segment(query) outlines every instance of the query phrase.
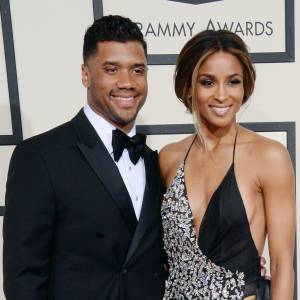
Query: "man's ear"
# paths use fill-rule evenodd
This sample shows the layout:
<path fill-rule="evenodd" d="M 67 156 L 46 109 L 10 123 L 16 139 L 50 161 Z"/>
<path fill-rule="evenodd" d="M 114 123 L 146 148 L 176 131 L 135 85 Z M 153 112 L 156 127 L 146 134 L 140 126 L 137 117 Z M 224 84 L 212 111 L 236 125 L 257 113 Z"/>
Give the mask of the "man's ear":
<path fill-rule="evenodd" d="M 91 87 L 90 86 L 90 79 L 88 67 L 86 64 L 82 64 L 81 67 L 82 84 L 87 88 Z"/>

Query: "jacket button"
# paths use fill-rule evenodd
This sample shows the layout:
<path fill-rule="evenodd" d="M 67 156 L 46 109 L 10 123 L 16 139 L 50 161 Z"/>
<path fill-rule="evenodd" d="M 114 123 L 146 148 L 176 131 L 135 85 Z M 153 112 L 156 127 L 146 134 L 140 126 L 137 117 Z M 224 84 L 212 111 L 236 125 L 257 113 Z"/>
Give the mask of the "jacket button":
<path fill-rule="evenodd" d="M 121 273 L 123 274 L 121 275 L 126 275 L 127 273 L 127 269 L 125 268 L 126 269 L 122 269 Z"/>
<path fill-rule="evenodd" d="M 153 278 L 157 278 L 158 276 L 158 272 L 154 272 L 153 274 Z"/>

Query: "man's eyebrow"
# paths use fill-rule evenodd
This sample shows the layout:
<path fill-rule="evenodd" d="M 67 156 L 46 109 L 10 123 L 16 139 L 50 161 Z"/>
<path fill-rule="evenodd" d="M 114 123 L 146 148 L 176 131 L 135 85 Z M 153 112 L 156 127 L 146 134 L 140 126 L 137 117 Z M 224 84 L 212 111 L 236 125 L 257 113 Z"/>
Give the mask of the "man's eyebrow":
<path fill-rule="evenodd" d="M 147 68 L 146 64 L 142 63 L 136 63 L 132 66 L 136 67 L 140 67 Z"/>
<path fill-rule="evenodd" d="M 116 62 L 112 61 L 106 61 L 102 63 L 103 66 L 108 65 L 116 65 L 114 66 L 120 65 Z"/>
<path fill-rule="evenodd" d="M 120 63 L 113 61 L 106 61 L 101 64 L 104 66 L 110 65 L 113 66 L 120 66 Z M 136 67 L 148 68 L 146 67 L 148 66 L 144 63 L 135 63 L 131 66 Z"/>

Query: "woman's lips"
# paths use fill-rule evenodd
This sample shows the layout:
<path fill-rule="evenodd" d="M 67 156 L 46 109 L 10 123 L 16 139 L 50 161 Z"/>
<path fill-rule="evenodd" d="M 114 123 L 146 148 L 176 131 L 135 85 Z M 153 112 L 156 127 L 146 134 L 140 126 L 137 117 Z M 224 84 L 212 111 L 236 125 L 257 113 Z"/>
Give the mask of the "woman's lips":
<path fill-rule="evenodd" d="M 226 114 L 229 110 L 231 106 L 222 106 L 224 107 L 217 106 L 213 106 L 211 105 L 210 107 L 213 112 L 219 116 L 222 116 Z"/>

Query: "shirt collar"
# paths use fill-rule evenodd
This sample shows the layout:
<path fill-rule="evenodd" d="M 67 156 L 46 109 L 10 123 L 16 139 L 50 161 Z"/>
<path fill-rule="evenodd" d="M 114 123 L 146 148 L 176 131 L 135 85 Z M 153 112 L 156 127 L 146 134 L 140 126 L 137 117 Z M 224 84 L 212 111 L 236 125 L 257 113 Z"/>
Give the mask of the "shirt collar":
<path fill-rule="evenodd" d="M 101 116 L 93 111 L 90 106 L 86 103 L 83 110 L 87 118 L 94 128 L 110 154 L 114 153 L 113 152 L 112 145 L 112 130 L 116 129 L 116 127 L 106 120 Z M 127 135 L 131 137 L 136 134 L 136 128 L 135 123 L 133 127 Z"/>

